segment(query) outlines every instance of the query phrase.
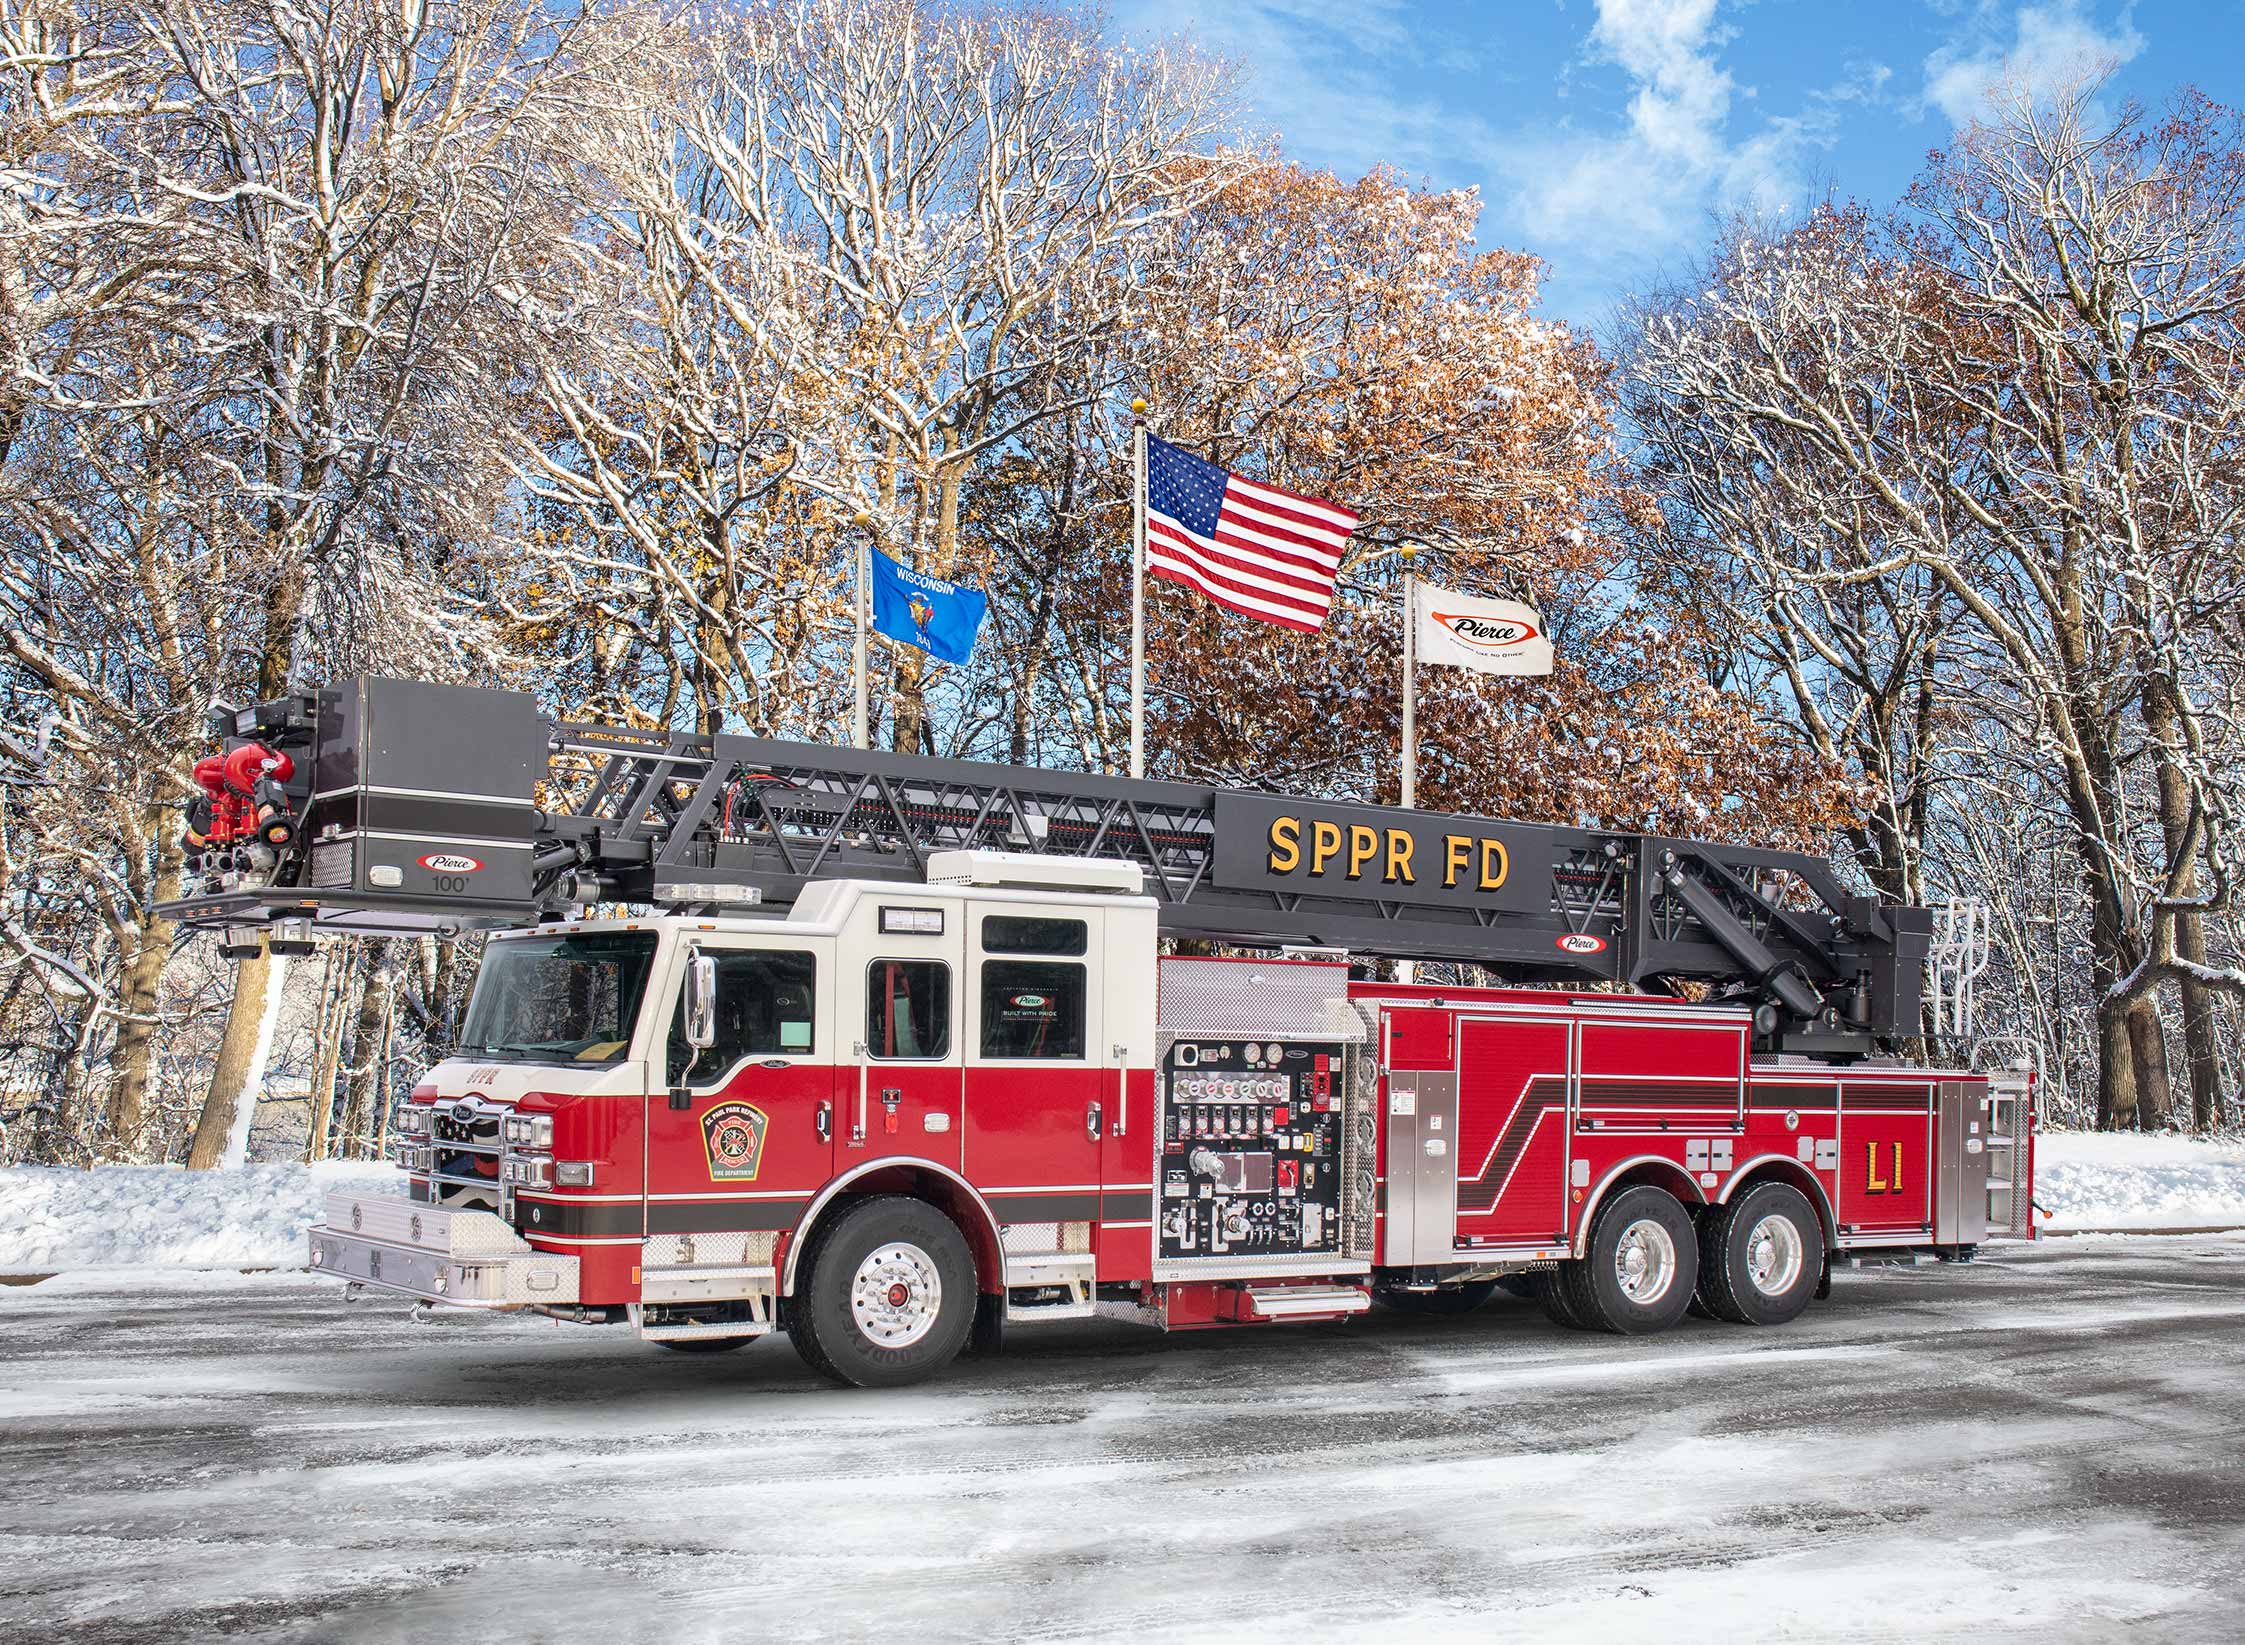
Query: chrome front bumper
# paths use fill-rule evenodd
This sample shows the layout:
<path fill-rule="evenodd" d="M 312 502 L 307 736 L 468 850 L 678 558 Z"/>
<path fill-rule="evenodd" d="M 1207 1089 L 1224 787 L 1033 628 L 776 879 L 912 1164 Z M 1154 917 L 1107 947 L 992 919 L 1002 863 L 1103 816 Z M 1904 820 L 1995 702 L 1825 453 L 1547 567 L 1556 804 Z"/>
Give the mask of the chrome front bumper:
<path fill-rule="evenodd" d="M 573 1304 L 579 1301 L 579 1259 L 537 1251 L 490 1211 L 443 1209 L 395 1197 L 336 1194 L 327 1199 L 323 1221 L 309 1230 L 309 1264 L 314 1272 L 439 1304 L 491 1310 Z"/>

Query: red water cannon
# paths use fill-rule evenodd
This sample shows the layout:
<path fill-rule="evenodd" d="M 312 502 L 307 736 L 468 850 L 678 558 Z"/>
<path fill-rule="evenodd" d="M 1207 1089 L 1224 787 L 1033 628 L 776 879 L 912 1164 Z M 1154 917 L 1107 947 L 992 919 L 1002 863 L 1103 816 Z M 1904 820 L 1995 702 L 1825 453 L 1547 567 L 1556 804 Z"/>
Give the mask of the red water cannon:
<path fill-rule="evenodd" d="M 197 762 L 192 771 L 193 779 L 204 796 L 189 803 L 186 814 L 185 843 L 189 850 L 198 852 L 219 842 L 230 817 L 230 807 L 226 801 L 222 756 L 210 755 Z"/>
<path fill-rule="evenodd" d="M 287 797 L 282 786 L 295 775 L 295 762 L 288 753 L 274 751 L 259 741 L 242 743 L 223 758 L 223 782 L 228 795 L 235 800 L 238 831 L 234 838 L 255 839 L 278 850 L 295 840 L 296 826 L 287 809 Z"/>
<path fill-rule="evenodd" d="M 283 785 L 295 775 L 294 758 L 254 741 L 241 744 L 223 755 L 208 755 L 193 766 L 192 777 L 204 795 L 188 806 L 185 844 L 193 851 L 215 850 L 255 841 L 277 849 L 289 845 L 297 834 Z"/>

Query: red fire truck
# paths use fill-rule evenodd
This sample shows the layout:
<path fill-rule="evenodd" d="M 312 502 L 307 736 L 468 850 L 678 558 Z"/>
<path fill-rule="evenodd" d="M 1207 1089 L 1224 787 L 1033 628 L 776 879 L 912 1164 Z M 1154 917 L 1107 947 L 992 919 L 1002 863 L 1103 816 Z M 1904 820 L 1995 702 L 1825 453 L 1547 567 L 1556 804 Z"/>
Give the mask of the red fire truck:
<path fill-rule="evenodd" d="M 1823 862 L 1785 852 L 760 740 L 551 723 L 521 694 L 368 679 L 219 715 L 227 753 L 263 773 L 264 832 L 203 842 L 176 917 L 219 932 L 229 952 L 295 952 L 334 932 L 488 934 L 456 1045 L 397 1110 L 392 1127 L 405 1193 L 334 1196 L 309 1241 L 317 1271 L 424 1303 L 617 1324 L 674 1349 L 731 1349 L 783 1328 L 809 1364 L 851 1385 L 904 1384 L 1021 1325 L 1113 1314 L 1167 1330 L 1345 1318 L 1374 1306 L 1463 1313 L 1503 1286 L 1532 1291 L 1563 1325 L 1628 1333 L 1666 1329 L 1692 1310 L 1741 1324 L 1782 1324 L 1827 1290 L 1835 1265 L 1967 1258 L 1990 1237 L 2030 1235 L 2031 1116 L 2023 1081 L 1908 1063 L 1895 1050 L 1917 1039 L 1928 914 L 1849 893 Z M 1380 960 L 1500 979 L 1504 986 L 1382 979 Z"/>

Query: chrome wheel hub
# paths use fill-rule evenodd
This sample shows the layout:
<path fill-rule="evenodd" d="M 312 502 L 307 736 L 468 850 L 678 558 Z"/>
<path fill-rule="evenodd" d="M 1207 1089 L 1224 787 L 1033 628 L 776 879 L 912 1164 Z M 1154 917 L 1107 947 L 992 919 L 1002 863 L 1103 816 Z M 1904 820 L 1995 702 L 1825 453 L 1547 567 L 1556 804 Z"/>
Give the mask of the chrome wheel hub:
<path fill-rule="evenodd" d="M 933 1329 L 940 1312 L 943 1288 L 934 1260 L 918 1246 L 904 1242 L 892 1242 L 877 1248 L 862 1261 L 849 1289 L 852 1314 L 857 1328 L 871 1343 L 888 1348 L 905 1348 L 919 1341 Z"/>
<path fill-rule="evenodd" d="M 1771 1297 L 1783 1296 L 1799 1281 L 1805 1262 L 1805 1253 L 1799 1230 L 1790 1218 L 1773 1214 L 1762 1218 L 1751 1228 L 1746 1249 L 1746 1264 L 1749 1280 L 1760 1294 Z"/>
<path fill-rule="evenodd" d="M 1678 1267 L 1676 1247 L 1666 1226 L 1647 1217 L 1626 1226 L 1616 1246 L 1614 1262 L 1618 1286 L 1627 1299 L 1638 1305 L 1650 1305 L 1660 1300 L 1672 1286 Z"/>

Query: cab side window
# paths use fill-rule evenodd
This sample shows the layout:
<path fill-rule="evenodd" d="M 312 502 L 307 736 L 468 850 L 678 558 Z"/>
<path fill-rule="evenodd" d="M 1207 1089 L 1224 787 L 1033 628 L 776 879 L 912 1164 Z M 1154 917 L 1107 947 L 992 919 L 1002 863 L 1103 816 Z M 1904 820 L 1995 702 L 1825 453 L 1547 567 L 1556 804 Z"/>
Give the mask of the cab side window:
<path fill-rule="evenodd" d="M 981 1056 L 989 1060 L 1080 1059 L 1085 1055 L 1087 968 L 1081 963 L 987 959 L 982 964 Z"/>
<path fill-rule="evenodd" d="M 871 1057 L 883 1060 L 930 1060 L 944 1058 L 949 1052 L 951 969 L 945 962 L 928 960 L 879 959 L 868 966 L 866 1043 Z"/>
<path fill-rule="evenodd" d="M 989 954 L 1030 954 L 1060 956 L 1083 956 L 1088 950 L 1088 921 L 1063 917 L 991 915 L 984 918 L 982 929 L 982 947 Z"/>
<path fill-rule="evenodd" d="M 814 1044 L 816 957 L 806 951 L 706 950 L 715 963 L 715 1038 L 697 1057 L 686 1039 L 683 990 L 673 1017 L 668 1046 L 669 1077 L 672 1083 L 703 1084 L 716 1080 L 745 1058 L 809 1055 Z"/>

